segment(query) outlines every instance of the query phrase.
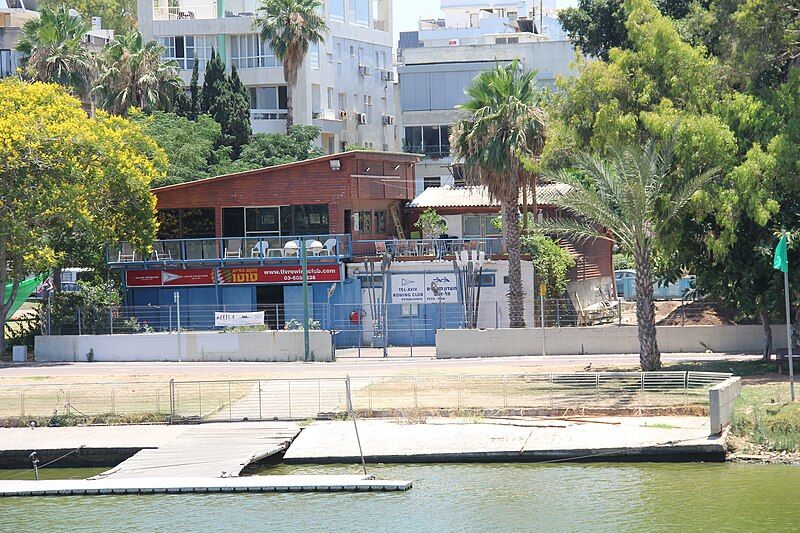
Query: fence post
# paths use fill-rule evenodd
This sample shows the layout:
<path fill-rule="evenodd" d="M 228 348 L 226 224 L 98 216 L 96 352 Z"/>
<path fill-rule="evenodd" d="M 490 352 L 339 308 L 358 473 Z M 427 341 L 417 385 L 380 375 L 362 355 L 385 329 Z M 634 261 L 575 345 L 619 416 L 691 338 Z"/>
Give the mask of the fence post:
<path fill-rule="evenodd" d="M 66 392 L 66 405 L 67 415 L 71 414 L 70 413 L 70 405 L 71 399 L 70 401 L 71 393 L 71 387 L 67 385 Z"/>
<path fill-rule="evenodd" d="M 318 411 L 317 415 L 318 417 L 321 411 L 321 386 L 320 379 L 317 379 L 317 383 L 318 401 Z"/>
<path fill-rule="evenodd" d="M 174 422 L 175 410 L 175 405 L 174 382 L 174 378 L 170 380 L 169 385 L 169 424 L 172 424 Z"/>
<path fill-rule="evenodd" d="M 78 307 L 76 311 L 77 317 L 77 322 L 78 336 L 82 335 L 81 315 L 81 311 Z"/>
<path fill-rule="evenodd" d="M 418 408 L 417 385 L 417 378 L 418 377 L 414 376 L 413 381 L 413 389 L 414 409 L 417 410 Z"/>
<path fill-rule="evenodd" d="M 507 399 L 507 374 L 503 374 L 503 406 L 504 410 L 508 408 Z"/>
<path fill-rule="evenodd" d="M 361 355 L 362 335 L 362 318 L 359 310 L 358 327 L 358 356 L 360 359 Z"/>
<path fill-rule="evenodd" d="M 228 389 L 229 409 L 229 420 L 232 420 L 232 403 L 231 384 L 231 380 L 228 380 Z"/>
<path fill-rule="evenodd" d="M 289 380 L 288 383 L 288 410 L 289 418 L 293 417 L 292 416 L 291 405 L 291 380 Z"/>
<path fill-rule="evenodd" d="M 172 311 L 172 307 L 170 304 L 168 307 L 169 327 L 169 331 L 171 334 L 173 327 Z"/>
<path fill-rule="evenodd" d="M 109 316 L 110 334 L 114 335 L 113 322 L 113 309 L 110 305 L 109 308 Z"/>
<path fill-rule="evenodd" d="M 111 414 L 115 416 L 115 393 L 116 383 L 112 384 L 111 393 Z"/>
<path fill-rule="evenodd" d="M 556 300 L 556 327 L 561 327 L 560 324 L 560 300 Z"/>
<path fill-rule="evenodd" d="M 413 313 L 409 312 L 409 333 L 410 353 L 410 357 L 413 357 L 413 329 L 412 314 Z"/>
<path fill-rule="evenodd" d="M 20 397 L 21 419 L 25 419 L 25 387 L 23 386 L 20 391 Z"/>
<path fill-rule="evenodd" d="M 457 407 L 459 411 L 461 408 L 461 394 L 462 390 L 461 379 L 461 374 L 458 374 L 457 379 L 457 403 L 458 401 Z"/>
<path fill-rule="evenodd" d="M 202 420 L 202 392 L 201 390 L 202 386 L 202 382 L 198 381 L 198 415 L 200 420 Z"/>
<path fill-rule="evenodd" d="M 258 390 L 259 412 L 259 419 L 263 419 L 262 406 L 262 383 L 260 379 L 258 381 Z"/>
<path fill-rule="evenodd" d="M 551 372 L 549 375 L 549 401 L 550 407 L 552 410 L 553 406 L 553 375 Z"/>
<path fill-rule="evenodd" d="M 500 312 L 499 307 L 499 302 L 495 301 L 496 312 L 495 314 L 496 320 L 496 324 L 495 329 L 499 329 Z"/>
<path fill-rule="evenodd" d="M 640 372 L 641 380 L 640 397 L 639 414 L 641 417 L 643 408 L 644 392 L 644 379 L 645 375 L 644 372 Z"/>
<path fill-rule="evenodd" d="M 688 376 L 689 372 L 685 370 L 684 375 L 684 393 L 685 407 L 688 408 Z"/>

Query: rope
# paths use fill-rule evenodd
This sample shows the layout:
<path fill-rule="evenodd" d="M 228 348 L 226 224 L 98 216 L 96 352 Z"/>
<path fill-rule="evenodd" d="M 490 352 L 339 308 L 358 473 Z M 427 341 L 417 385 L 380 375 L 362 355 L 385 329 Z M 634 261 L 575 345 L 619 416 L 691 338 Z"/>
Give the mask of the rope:
<path fill-rule="evenodd" d="M 60 460 L 65 458 L 70 455 L 77 452 L 85 446 L 82 445 L 77 448 L 69 452 L 38 467 L 38 469 L 44 468 Z M 5 479 L 12 479 L 35 471 L 35 468 L 32 468 L 11 476 Z"/>

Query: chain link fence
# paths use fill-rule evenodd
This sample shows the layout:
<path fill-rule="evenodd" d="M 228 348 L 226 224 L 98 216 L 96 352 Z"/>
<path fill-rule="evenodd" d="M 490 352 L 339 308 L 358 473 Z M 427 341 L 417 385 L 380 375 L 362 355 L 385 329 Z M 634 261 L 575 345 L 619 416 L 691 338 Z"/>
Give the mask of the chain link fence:
<path fill-rule="evenodd" d="M 346 381 L 350 380 L 353 405 L 361 416 L 408 416 L 414 413 L 446 414 L 475 412 L 586 411 L 641 413 L 654 410 L 703 411 L 708 405 L 708 389 L 731 376 L 727 373 L 665 371 L 647 372 L 549 373 L 364 377 L 338 378 L 258 379 L 150 382 L 108 382 L 61 384 L 0 385 L 0 420 L 6 425 L 20 425 L 36 419 L 41 424 L 64 425 L 87 423 L 196 422 L 262 420 L 295 420 L 342 417 L 346 415 Z"/>

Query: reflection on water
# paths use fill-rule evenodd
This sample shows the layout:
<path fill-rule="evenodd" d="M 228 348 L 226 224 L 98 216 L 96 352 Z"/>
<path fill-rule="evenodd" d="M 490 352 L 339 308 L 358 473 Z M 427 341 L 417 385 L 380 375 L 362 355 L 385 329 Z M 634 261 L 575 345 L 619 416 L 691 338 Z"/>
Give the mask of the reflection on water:
<path fill-rule="evenodd" d="M 414 489 L 401 493 L 350 493 L 165 495 L 43 498 L 11 498 L 0 501 L 0 531 L 16 526 L 31 529 L 30 516 L 36 515 L 36 530 L 118 530 L 133 531 L 172 530 L 393 531 L 427 531 L 528 530 L 553 531 L 602 530 L 692 531 L 701 529 L 782 531 L 793 529 L 797 523 L 796 503 L 800 500 L 800 468 L 782 465 L 698 464 L 561 464 L 544 465 L 528 464 L 471 464 L 389 465 L 372 467 L 370 472 L 379 477 L 413 479 Z M 269 473 L 358 473 L 358 466 L 292 466 L 282 465 L 263 471 Z"/>

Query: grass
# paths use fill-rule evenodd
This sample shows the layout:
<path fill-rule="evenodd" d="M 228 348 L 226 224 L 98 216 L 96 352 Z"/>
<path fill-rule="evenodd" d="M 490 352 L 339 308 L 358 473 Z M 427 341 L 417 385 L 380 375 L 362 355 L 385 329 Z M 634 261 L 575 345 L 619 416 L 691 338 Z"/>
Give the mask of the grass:
<path fill-rule="evenodd" d="M 651 428 L 662 429 L 675 429 L 680 427 L 678 426 L 666 423 L 657 423 L 649 424 L 645 423 L 645 427 Z"/>
<path fill-rule="evenodd" d="M 745 452 L 759 451 L 796 452 L 800 451 L 800 403 L 788 403 L 789 389 L 787 383 L 780 384 L 752 385 L 743 387 L 741 396 L 737 399 L 731 419 L 731 434 L 746 440 Z"/>
<path fill-rule="evenodd" d="M 777 366 L 775 362 L 765 362 L 761 360 L 736 361 L 726 360 L 715 360 L 713 361 L 696 361 L 665 364 L 662 370 L 669 371 L 687 371 L 710 372 L 730 372 L 737 376 L 747 377 L 750 376 L 764 376 L 777 373 Z"/>

